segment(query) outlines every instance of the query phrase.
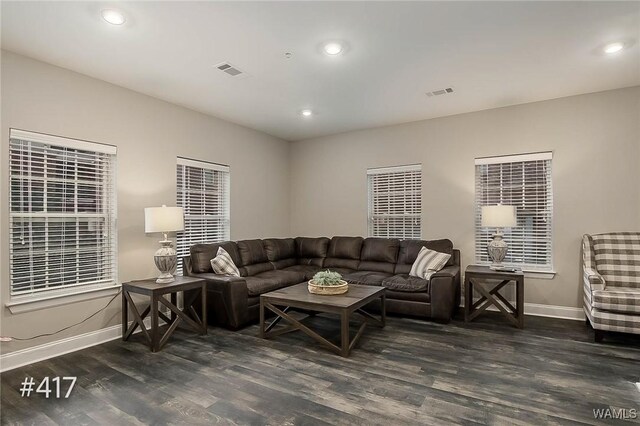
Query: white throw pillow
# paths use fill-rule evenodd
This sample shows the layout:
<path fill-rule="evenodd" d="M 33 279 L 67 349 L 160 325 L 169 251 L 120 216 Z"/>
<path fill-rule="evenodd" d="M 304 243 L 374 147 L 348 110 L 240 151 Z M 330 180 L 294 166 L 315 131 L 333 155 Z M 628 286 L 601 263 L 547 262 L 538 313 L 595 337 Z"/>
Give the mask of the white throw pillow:
<path fill-rule="evenodd" d="M 217 252 L 217 256 L 210 261 L 214 273 L 240 277 L 240 273 L 228 252 L 221 247 L 219 247 Z"/>
<path fill-rule="evenodd" d="M 451 255 L 431 250 L 425 247 L 422 247 L 414 263 L 413 264 L 409 275 L 429 280 L 432 275 L 443 268 L 451 257 Z"/>

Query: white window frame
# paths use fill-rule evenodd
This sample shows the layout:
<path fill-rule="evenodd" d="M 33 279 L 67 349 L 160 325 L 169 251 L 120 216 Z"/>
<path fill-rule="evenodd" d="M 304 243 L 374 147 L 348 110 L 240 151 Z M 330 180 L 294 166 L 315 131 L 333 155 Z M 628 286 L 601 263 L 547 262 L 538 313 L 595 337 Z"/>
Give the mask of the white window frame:
<path fill-rule="evenodd" d="M 47 302 L 52 299 L 81 300 L 108 294 L 117 286 L 117 217 L 116 160 L 117 150 L 115 146 L 14 129 L 10 129 L 9 142 L 9 277 L 9 301 L 5 304 L 15 313 L 56 305 L 62 302 Z M 55 244 L 60 228 L 51 224 L 76 223 L 75 249 Z M 82 191 L 86 191 L 93 185 L 100 199 L 96 203 L 100 211 L 94 212 L 84 211 L 79 203 Z M 81 254 L 87 250 L 96 256 L 100 263 L 96 268 L 95 275 L 81 274 L 87 267 Z M 83 225 L 93 220 L 104 223 L 102 234 L 91 234 L 91 227 L 84 229 Z M 54 211 L 69 209 L 60 207 L 70 202 L 66 192 L 71 187 L 73 211 Z M 74 178 L 54 176 L 62 169 L 73 170 Z M 99 183 L 92 179 L 82 179 L 82 172 L 101 177 Z M 32 189 L 36 183 L 42 188 L 40 197 L 34 197 Z M 19 195 L 12 191 L 12 183 L 25 188 Z M 86 167 L 91 161 L 99 162 L 103 169 Z M 34 231 L 36 223 L 44 224 L 43 231 Z M 64 252 L 76 260 L 68 263 L 64 259 Z M 31 156 L 37 154 L 43 164 L 35 163 Z M 22 158 L 19 167 L 12 162 L 16 158 Z M 84 169 L 77 166 L 79 161 L 86 161 Z M 29 250 L 23 250 L 24 243 L 29 245 Z M 70 169 L 66 162 L 77 165 Z M 29 276 L 20 272 L 29 269 Z M 28 261 L 23 257 L 28 252 Z M 90 244 L 95 240 L 95 248 Z M 54 253 L 62 258 L 53 257 Z M 57 204 L 59 209 L 52 208 Z"/>
<path fill-rule="evenodd" d="M 481 206 L 502 204 L 516 206 L 517 227 L 504 229 L 504 238 L 510 249 L 503 264 L 520 268 L 531 275 L 543 278 L 552 278 L 555 273 L 553 263 L 553 201 L 552 152 L 535 153 L 479 158 L 475 160 L 475 260 L 477 264 L 491 264 L 487 251 L 487 245 L 496 229 L 481 227 Z M 508 175 L 519 172 L 518 185 L 507 183 Z M 545 179 L 541 182 L 535 182 L 530 174 L 533 170 Z M 524 223 L 530 223 L 534 220 L 538 222 L 537 226 L 527 228 Z M 487 184 L 489 172 L 493 181 Z M 527 193 L 533 193 L 535 189 L 536 195 L 527 196 Z M 527 169 L 531 170 L 527 178 Z"/>
<path fill-rule="evenodd" d="M 182 275 L 182 257 L 189 255 L 189 250 L 192 245 L 198 243 L 210 243 L 230 240 L 230 166 L 182 157 L 177 157 L 176 176 L 176 205 L 184 209 L 184 231 L 176 233 L 176 248 L 178 259 L 177 274 Z M 215 175 L 218 180 L 218 188 L 189 188 L 184 177 L 186 173 L 200 173 L 204 176 L 209 177 Z M 187 195 L 188 191 L 200 192 L 201 197 L 198 205 L 190 205 Z M 208 203 L 207 208 L 220 210 L 221 214 L 203 214 L 202 208 Z M 221 189 L 222 207 L 215 206 L 220 202 L 213 197 L 213 192 Z M 208 227 L 207 222 L 222 222 L 216 227 Z"/>
<path fill-rule="evenodd" d="M 367 169 L 368 214 L 367 219 L 368 236 L 405 239 L 421 239 L 422 231 L 422 164 L 408 165 Z M 383 191 L 376 188 L 389 183 L 393 180 L 402 184 L 403 189 L 401 194 Z M 406 228 L 402 223 L 407 220 L 414 222 L 412 227 Z M 390 221 L 398 220 L 396 226 L 389 225 Z M 385 224 L 387 224 L 387 232 L 381 232 Z M 384 199 L 386 195 L 386 209 L 384 206 Z M 390 212 L 389 209 L 395 209 L 395 212 Z M 415 229 L 416 223 L 418 227 L 417 233 Z M 393 194 L 396 198 L 392 199 Z"/>

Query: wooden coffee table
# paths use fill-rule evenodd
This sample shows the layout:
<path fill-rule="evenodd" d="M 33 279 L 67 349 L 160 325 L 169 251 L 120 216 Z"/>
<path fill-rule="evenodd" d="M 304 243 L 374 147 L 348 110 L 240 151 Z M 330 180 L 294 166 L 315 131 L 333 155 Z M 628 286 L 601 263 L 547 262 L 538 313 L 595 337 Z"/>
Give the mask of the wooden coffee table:
<path fill-rule="evenodd" d="M 301 331 L 320 343 L 343 357 L 347 357 L 363 333 L 368 322 L 384 328 L 386 322 L 385 297 L 385 288 L 381 287 L 349 284 L 349 289 L 347 293 L 340 295 L 319 295 L 308 293 L 307 282 L 270 292 L 260 296 L 260 338 L 269 338 L 293 331 Z M 293 308 L 314 312 L 336 314 L 340 316 L 341 326 L 341 341 L 339 346 L 321 336 L 288 313 Z M 381 299 L 381 311 L 380 318 L 375 317 L 361 308 L 377 298 Z M 350 339 L 349 321 L 353 313 L 359 314 L 364 319 L 353 339 Z M 277 317 L 269 324 L 265 325 L 265 308 L 275 313 Z M 290 325 L 273 330 L 283 318 Z"/>

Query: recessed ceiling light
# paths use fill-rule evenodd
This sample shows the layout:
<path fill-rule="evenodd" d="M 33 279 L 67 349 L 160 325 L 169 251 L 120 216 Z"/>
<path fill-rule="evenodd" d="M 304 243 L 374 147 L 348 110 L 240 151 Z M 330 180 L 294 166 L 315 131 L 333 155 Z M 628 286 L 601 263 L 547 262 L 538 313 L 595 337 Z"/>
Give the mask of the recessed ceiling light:
<path fill-rule="evenodd" d="M 301 114 L 305 117 L 310 117 L 312 115 L 312 111 L 309 109 L 305 109 L 301 111 Z"/>
<path fill-rule="evenodd" d="M 334 42 L 330 42 L 325 44 L 323 48 L 324 52 L 328 55 L 334 56 L 339 54 L 343 52 L 343 47 L 340 43 Z"/>
<path fill-rule="evenodd" d="M 111 9 L 107 9 L 102 11 L 102 16 L 105 21 L 113 25 L 120 25 L 124 24 L 126 20 L 123 14 L 115 10 Z"/>
<path fill-rule="evenodd" d="M 624 43 L 620 42 L 613 42 L 615 43 L 611 43 L 604 46 L 603 51 L 608 54 L 611 54 L 616 53 L 620 51 L 624 48 Z"/>

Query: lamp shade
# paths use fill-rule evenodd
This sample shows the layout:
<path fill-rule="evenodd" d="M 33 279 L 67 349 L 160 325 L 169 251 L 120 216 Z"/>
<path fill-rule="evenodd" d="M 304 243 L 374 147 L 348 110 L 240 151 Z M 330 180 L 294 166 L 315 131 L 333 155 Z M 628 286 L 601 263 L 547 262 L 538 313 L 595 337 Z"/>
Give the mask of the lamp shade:
<path fill-rule="evenodd" d="M 182 231 L 184 228 L 184 218 L 183 209 L 180 207 L 169 207 L 164 206 L 160 207 L 153 207 L 145 208 L 145 233 L 164 233 L 178 231 Z"/>
<path fill-rule="evenodd" d="M 482 206 L 482 218 L 481 225 L 484 227 L 497 227 L 495 228 L 514 227 L 517 225 L 516 216 L 516 206 L 498 205 L 493 206 Z"/>

